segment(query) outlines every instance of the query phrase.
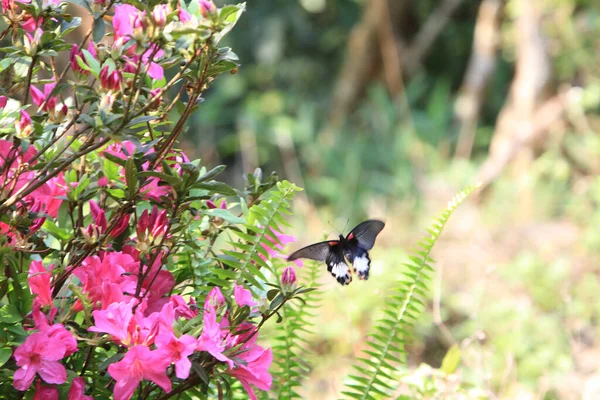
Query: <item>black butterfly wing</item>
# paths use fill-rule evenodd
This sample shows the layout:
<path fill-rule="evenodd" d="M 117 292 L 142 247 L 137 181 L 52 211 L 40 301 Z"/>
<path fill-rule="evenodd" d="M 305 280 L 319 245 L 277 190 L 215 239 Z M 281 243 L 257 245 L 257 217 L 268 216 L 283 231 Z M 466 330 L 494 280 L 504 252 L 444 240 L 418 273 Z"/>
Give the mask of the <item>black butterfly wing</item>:
<path fill-rule="evenodd" d="M 305 247 L 298 250 L 293 253 L 288 257 L 288 261 L 292 261 L 301 258 L 305 258 L 325 262 L 332 246 L 339 244 L 339 241 L 326 241 L 322 242 L 319 242 Z"/>
<path fill-rule="evenodd" d="M 353 238 L 358 242 L 358 246 L 364 250 L 370 250 L 374 246 L 377 236 L 385 226 L 385 222 L 378 220 L 368 220 L 361 223 L 354 228 L 348 235 L 346 239 L 351 242 Z"/>
<path fill-rule="evenodd" d="M 341 285 L 347 285 L 352 281 L 350 271 L 344 259 L 344 255 L 342 245 L 340 241 L 334 240 L 336 241 L 327 241 L 316 243 L 300 249 L 293 253 L 288 257 L 288 261 L 292 261 L 300 258 L 304 258 L 326 262 L 328 270 L 336 279 Z"/>
<path fill-rule="evenodd" d="M 352 282 L 352 277 L 348 266 L 345 261 L 343 249 L 342 244 L 338 242 L 337 244 L 331 245 L 329 253 L 326 258 L 326 262 L 328 270 L 332 275 L 340 284 L 344 285 L 348 285 Z"/>

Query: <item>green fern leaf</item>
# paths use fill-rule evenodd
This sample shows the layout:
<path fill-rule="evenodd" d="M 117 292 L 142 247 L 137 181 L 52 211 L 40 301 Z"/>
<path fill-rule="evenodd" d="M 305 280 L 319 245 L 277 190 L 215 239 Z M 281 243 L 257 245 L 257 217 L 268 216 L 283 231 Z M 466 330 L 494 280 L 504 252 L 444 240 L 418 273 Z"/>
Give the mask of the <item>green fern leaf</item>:
<path fill-rule="evenodd" d="M 272 392 L 276 399 L 291 399 L 302 398 L 297 391 L 310 369 L 305 360 L 308 353 L 306 335 L 312 334 L 314 314 L 310 312 L 315 310 L 320 305 L 321 295 L 317 289 L 303 294 L 304 302 L 294 301 L 288 302 L 282 309 L 283 321 L 276 325 L 276 334 L 273 347 L 274 360 L 272 373 L 274 378 Z M 321 268 L 320 264 L 315 262 L 309 262 L 299 271 L 301 275 L 299 280 L 305 287 L 318 289 L 319 286 L 317 282 Z"/>

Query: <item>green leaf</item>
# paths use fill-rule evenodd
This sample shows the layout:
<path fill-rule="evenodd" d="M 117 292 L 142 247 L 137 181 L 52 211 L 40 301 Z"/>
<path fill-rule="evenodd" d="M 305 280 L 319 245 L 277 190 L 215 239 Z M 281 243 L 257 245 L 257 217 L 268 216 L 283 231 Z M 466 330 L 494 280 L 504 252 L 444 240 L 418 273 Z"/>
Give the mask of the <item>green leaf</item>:
<path fill-rule="evenodd" d="M 451 374 L 455 372 L 458 367 L 460 363 L 461 356 L 459 347 L 455 344 L 453 344 L 448 351 L 444 357 L 440 369 L 447 374 Z"/>
<path fill-rule="evenodd" d="M 233 224 L 241 224 L 246 223 L 244 219 L 236 216 L 228 210 L 222 209 L 216 208 L 218 209 L 214 209 L 202 210 L 202 214 L 210 216 L 214 218 L 219 218 Z"/>
<path fill-rule="evenodd" d="M 23 320 L 23 318 L 16 307 L 12 304 L 7 304 L 0 307 L 0 321 L 9 324 L 13 324 L 19 322 Z"/>
<path fill-rule="evenodd" d="M 90 69 L 90 70 L 95 76 L 98 79 L 100 71 L 100 63 L 93 57 L 89 51 L 85 49 L 80 49 L 83 54 L 86 62 Z"/>
<path fill-rule="evenodd" d="M 103 18 L 96 18 L 93 23 L 92 34 L 92 38 L 95 43 L 98 43 L 104 38 L 106 29 L 105 22 L 104 22 Z"/>
<path fill-rule="evenodd" d="M 192 188 L 197 189 L 202 189 L 210 191 L 210 192 L 230 196 L 236 195 L 236 191 L 225 183 L 214 181 L 209 182 L 198 182 L 193 185 Z"/>
<path fill-rule="evenodd" d="M 127 159 L 125 167 L 126 171 L 126 180 L 128 192 L 128 197 L 131 201 L 135 198 L 137 191 L 138 186 L 137 173 L 137 169 L 134 160 L 131 158 Z"/>
<path fill-rule="evenodd" d="M 215 177 L 225 170 L 226 166 L 224 165 L 219 165 L 198 178 L 196 182 L 202 182 L 207 181 L 214 178 Z"/>
<path fill-rule="evenodd" d="M 4 347 L 0 348 L 0 367 L 2 367 L 10 358 L 12 354 L 12 349 L 9 347 Z"/>

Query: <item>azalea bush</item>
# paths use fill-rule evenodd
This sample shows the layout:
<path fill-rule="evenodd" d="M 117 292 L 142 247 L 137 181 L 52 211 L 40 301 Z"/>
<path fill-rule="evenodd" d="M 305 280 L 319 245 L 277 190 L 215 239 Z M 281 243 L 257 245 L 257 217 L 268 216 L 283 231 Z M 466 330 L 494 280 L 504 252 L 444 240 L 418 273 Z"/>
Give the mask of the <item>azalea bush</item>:
<path fill-rule="evenodd" d="M 130 399 L 220 396 L 270 390 L 273 380 L 270 371 L 273 352 L 261 344 L 263 325 L 272 319 L 280 321 L 289 302 L 308 295 L 311 289 L 298 285 L 295 266 L 285 262 L 279 251 L 294 238 L 282 233 L 288 224 L 284 220 L 297 186 L 257 170 L 248 176 L 245 188 L 235 189 L 215 179 L 225 166 L 203 167 L 198 160 L 190 161 L 176 145 L 189 117 L 201 103 L 203 93 L 220 74 L 237 71 L 236 54 L 219 44 L 243 13 L 244 4 L 218 8 L 208 0 L 154 2 L 76 1 L 72 5 L 59 0 L 2 0 L 3 17 L 0 104 L 0 386 L 1 398 L 76 399 L 101 398 Z M 66 12 L 74 7 L 83 8 L 94 21 L 84 28 L 81 19 Z M 81 39 L 73 43 L 71 32 L 79 30 Z"/>

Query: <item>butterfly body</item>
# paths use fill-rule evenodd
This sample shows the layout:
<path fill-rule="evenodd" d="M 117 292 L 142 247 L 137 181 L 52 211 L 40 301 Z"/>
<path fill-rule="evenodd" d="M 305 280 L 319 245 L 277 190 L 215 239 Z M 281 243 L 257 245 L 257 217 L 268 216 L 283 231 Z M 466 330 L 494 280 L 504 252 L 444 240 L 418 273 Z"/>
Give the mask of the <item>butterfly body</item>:
<path fill-rule="evenodd" d="M 317 243 L 303 248 L 295 252 L 288 257 L 289 262 L 301 258 L 306 258 L 325 262 L 328 270 L 336 279 L 341 285 L 348 285 L 352 280 L 352 276 L 351 271 L 346 261 L 351 264 L 355 272 L 361 280 L 365 280 L 369 278 L 370 264 L 370 260 L 368 252 L 374 245 L 376 237 L 385 225 L 382 221 L 376 220 L 367 220 L 354 228 L 346 237 L 339 235 L 339 240 L 331 240 Z"/>

